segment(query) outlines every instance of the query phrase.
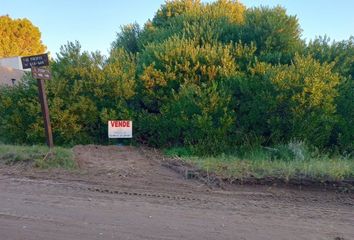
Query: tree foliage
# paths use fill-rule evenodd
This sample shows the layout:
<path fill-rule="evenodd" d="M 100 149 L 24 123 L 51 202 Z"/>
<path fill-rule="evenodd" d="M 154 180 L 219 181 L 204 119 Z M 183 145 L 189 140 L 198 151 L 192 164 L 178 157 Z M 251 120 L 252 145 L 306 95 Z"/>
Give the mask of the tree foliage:
<path fill-rule="evenodd" d="M 107 59 L 99 53 L 82 52 L 79 42 L 66 44 L 51 65 L 53 78 L 47 85 L 49 103 L 56 142 L 62 144 L 89 143 L 94 142 L 107 143 L 107 121 L 111 119 L 132 119 L 134 123 L 134 141 L 155 146 L 188 146 L 198 153 L 213 154 L 231 151 L 238 145 L 251 144 L 273 145 L 295 140 L 304 141 L 318 148 L 354 152 L 353 40 L 334 42 L 320 38 L 306 44 L 300 37 L 301 31 L 297 18 L 288 15 L 282 7 L 271 8 L 265 7 L 247 9 L 238 1 L 221 0 L 209 3 L 193 0 L 176 0 L 166 2 L 157 12 L 155 16 L 141 28 L 136 24 L 123 26 L 112 44 L 110 55 Z M 0 138 L 4 141 L 24 143 L 42 142 L 44 137 L 36 91 L 35 81 L 28 76 L 25 82 L 13 88 L 0 88 Z M 14 127 L 13 122 L 27 130 L 25 134 Z"/>
<path fill-rule="evenodd" d="M 22 56 L 40 54 L 46 51 L 46 46 L 42 44 L 41 38 L 41 34 L 38 27 L 34 26 L 28 19 L 13 19 L 6 15 L 4 16 L 0 16 L 0 58 L 5 57 Z"/>
<path fill-rule="evenodd" d="M 146 23 L 139 40 L 140 48 L 141 49 L 150 42 L 161 42 L 173 36 L 176 36 L 190 39 L 197 40 L 201 43 L 210 43 L 224 38 L 228 35 L 230 30 L 239 27 L 244 21 L 245 6 L 237 1 L 223 0 L 219 0 L 213 3 L 203 4 L 198 0 L 178 0 L 176 1 L 167 1 L 157 12 L 154 18 Z"/>
<path fill-rule="evenodd" d="M 333 71 L 340 75 L 340 82 L 338 86 L 338 96 L 336 99 L 337 110 L 339 117 L 339 122 L 333 137 L 339 146 L 344 146 L 349 145 L 348 149 L 354 149 L 354 38 L 353 36 L 347 40 L 336 42 L 335 41 L 331 42 L 327 36 L 320 37 L 310 42 L 304 51 L 306 54 L 310 55 L 322 63 L 333 63 Z"/>
<path fill-rule="evenodd" d="M 285 9 L 279 6 L 272 8 L 266 7 L 252 8 L 247 10 L 245 16 L 245 23 L 241 31 L 241 40 L 245 43 L 249 43 L 254 42 L 257 48 L 256 52 L 260 59 L 264 61 L 277 64 L 278 63 L 290 63 L 297 51 L 301 50 L 302 40 L 300 39 L 301 31 L 297 17 L 287 15 Z"/>
<path fill-rule="evenodd" d="M 331 72 L 332 65 L 327 64 L 323 65 L 309 57 L 304 57 L 296 56 L 292 65 L 277 65 L 273 66 L 265 63 L 258 63 L 253 67 L 249 69 L 249 73 L 247 77 L 242 78 L 234 84 L 235 101 L 238 108 L 239 117 L 237 122 L 240 130 L 246 133 L 253 132 L 255 135 L 264 137 L 265 141 L 276 143 L 293 139 L 299 139 L 308 141 L 317 146 L 324 146 L 329 144 L 331 132 L 335 124 L 336 116 L 336 107 L 333 101 L 337 95 L 337 91 L 336 87 L 339 81 L 339 76 Z"/>
<path fill-rule="evenodd" d="M 305 49 L 305 54 L 310 55 L 317 60 L 322 63 L 326 62 L 329 63 L 333 62 L 334 66 L 333 70 L 343 76 L 354 79 L 354 35 L 347 40 L 336 42 L 335 41 L 331 42 L 330 38 L 326 36 L 320 37 L 310 41 L 308 45 Z"/>
<path fill-rule="evenodd" d="M 135 23 L 133 24 L 129 24 L 121 27 L 121 33 L 120 31 L 117 35 L 117 39 L 112 43 L 112 48 L 115 49 L 122 48 L 129 52 L 135 53 L 139 51 L 139 44 L 138 42 L 141 31 L 139 24 Z"/>

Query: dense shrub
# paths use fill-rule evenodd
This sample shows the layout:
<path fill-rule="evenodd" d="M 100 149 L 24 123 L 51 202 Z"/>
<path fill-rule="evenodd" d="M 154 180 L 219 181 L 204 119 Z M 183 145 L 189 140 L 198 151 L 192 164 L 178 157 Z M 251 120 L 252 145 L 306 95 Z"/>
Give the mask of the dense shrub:
<path fill-rule="evenodd" d="M 290 63 L 296 52 L 300 50 L 304 43 L 300 38 L 301 30 L 298 21 L 296 17 L 287 15 L 284 8 L 278 6 L 274 8 L 262 7 L 248 9 L 245 16 L 245 23 L 241 29 L 241 40 L 245 43 L 250 43 L 252 42 L 256 45 L 257 49 L 256 53 L 260 60 L 274 64 L 281 63 Z"/>
<path fill-rule="evenodd" d="M 339 81 L 339 77 L 335 74 L 331 72 L 331 65 L 326 64 L 322 65 L 311 58 L 296 56 L 292 65 L 279 65 L 273 66 L 269 64 L 262 63 L 258 63 L 248 71 L 251 73 L 246 77 L 242 78 L 234 85 L 235 101 L 238 108 L 238 123 L 240 128 L 246 133 L 252 132 L 259 136 L 263 136 L 270 143 L 288 142 L 292 139 L 299 139 L 306 140 L 318 146 L 324 147 L 329 144 L 331 132 L 335 125 L 336 121 L 336 107 L 333 101 L 337 95 L 337 91 L 336 87 Z"/>
<path fill-rule="evenodd" d="M 353 40 L 330 43 L 326 40 L 315 40 L 306 46 L 300 38 L 301 31 L 296 17 L 289 16 L 282 7 L 247 9 L 237 1 L 222 0 L 205 4 L 195 0 L 177 0 L 167 2 L 142 29 L 136 24 L 124 26 L 113 43 L 110 55 L 107 59 L 99 53 L 82 52 L 79 42 L 66 44 L 51 65 L 53 79 L 47 82 L 47 92 L 55 142 L 59 144 L 95 143 L 107 143 L 107 121 L 111 119 L 132 119 L 134 123 L 134 141 L 156 146 L 186 146 L 194 152 L 202 154 L 214 154 L 230 151 L 240 145 L 256 146 L 279 145 L 292 141 L 303 141 L 317 147 L 349 152 L 354 151 L 354 143 L 353 46 Z M 0 87 L 0 141 L 12 143 L 27 143 L 44 142 L 44 136 L 35 80 L 28 76 L 17 87 Z"/>
<path fill-rule="evenodd" d="M 331 63 L 334 65 L 332 70 L 340 75 L 340 81 L 337 88 L 338 90 L 338 95 L 335 101 L 337 107 L 338 119 L 338 123 L 332 134 L 332 139 L 333 145 L 338 145 L 342 149 L 349 151 L 354 151 L 354 36 L 350 37 L 348 40 L 337 42 L 330 42 L 330 38 L 326 37 L 320 37 L 310 42 L 304 50 L 306 54 L 310 55 L 314 58 L 322 63 Z"/>

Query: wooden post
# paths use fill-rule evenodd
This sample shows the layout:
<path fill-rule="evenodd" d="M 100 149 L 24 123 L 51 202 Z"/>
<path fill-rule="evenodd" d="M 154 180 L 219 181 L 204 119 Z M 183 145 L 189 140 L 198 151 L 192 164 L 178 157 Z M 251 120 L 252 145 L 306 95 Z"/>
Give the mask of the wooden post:
<path fill-rule="evenodd" d="M 54 146 L 52 132 L 48 106 L 45 90 L 45 87 L 44 80 L 40 79 L 37 79 L 38 83 L 39 100 L 41 105 L 42 114 L 43 116 L 44 124 L 46 139 L 47 144 L 49 148 L 53 148 Z"/>
<path fill-rule="evenodd" d="M 23 69 L 31 68 L 32 76 L 33 78 L 37 79 L 38 85 L 39 101 L 40 101 L 44 124 L 46 139 L 47 144 L 50 149 L 54 146 L 51 126 L 48 105 L 45 90 L 44 80 L 51 80 L 51 74 L 49 69 L 41 68 L 39 67 L 49 66 L 48 54 L 41 54 L 39 55 L 30 56 L 22 57 L 21 60 Z"/>

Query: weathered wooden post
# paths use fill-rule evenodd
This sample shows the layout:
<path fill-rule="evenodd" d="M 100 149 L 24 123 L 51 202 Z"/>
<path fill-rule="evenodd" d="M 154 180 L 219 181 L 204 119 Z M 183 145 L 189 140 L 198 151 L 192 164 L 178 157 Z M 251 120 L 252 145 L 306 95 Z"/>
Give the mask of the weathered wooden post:
<path fill-rule="evenodd" d="M 42 113 L 44 122 L 44 126 L 47 144 L 49 148 L 53 148 L 54 146 L 50 118 L 49 111 L 46 94 L 45 89 L 45 84 L 44 80 L 51 80 L 51 74 L 49 69 L 41 68 L 39 67 L 47 66 L 49 65 L 48 54 L 42 54 L 40 55 L 30 56 L 21 58 L 23 69 L 31 68 L 33 78 L 37 79 L 39 99 L 41 106 Z"/>

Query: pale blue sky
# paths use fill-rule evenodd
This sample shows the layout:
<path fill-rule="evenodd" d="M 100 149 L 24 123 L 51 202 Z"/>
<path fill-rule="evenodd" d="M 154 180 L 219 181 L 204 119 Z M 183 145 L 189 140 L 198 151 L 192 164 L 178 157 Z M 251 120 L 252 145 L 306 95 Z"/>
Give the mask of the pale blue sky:
<path fill-rule="evenodd" d="M 115 38 L 116 33 L 121 25 L 131 23 L 135 21 L 142 25 L 150 18 L 152 17 L 164 0 L 99 0 L 37 0 L 33 1 L 13 0 L 0 0 L 0 15 L 8 14 L 11 18 L 28 18 L 34 24 L 39 27 L 42 33 L 42 41 L 48 46 L 48 50 L 52 53 L 58 52 L 60 47 L 68 41 L 79 40 L 84 50 L 93 51 L 98 50 L 107 55 L 111 43 Z M 240 0 L 248 7 L 264 5 L 273 6 L 280 5 L 286 8 L 289 14 L 297 16 L 303 30 L 302 37 L 308 40 L 312 39 L 316 36 L 327 34 L 331 39 L 340 40 L 348 39 L 352 34 L 354 37 L 354 0 L 262 0 Z"/>

